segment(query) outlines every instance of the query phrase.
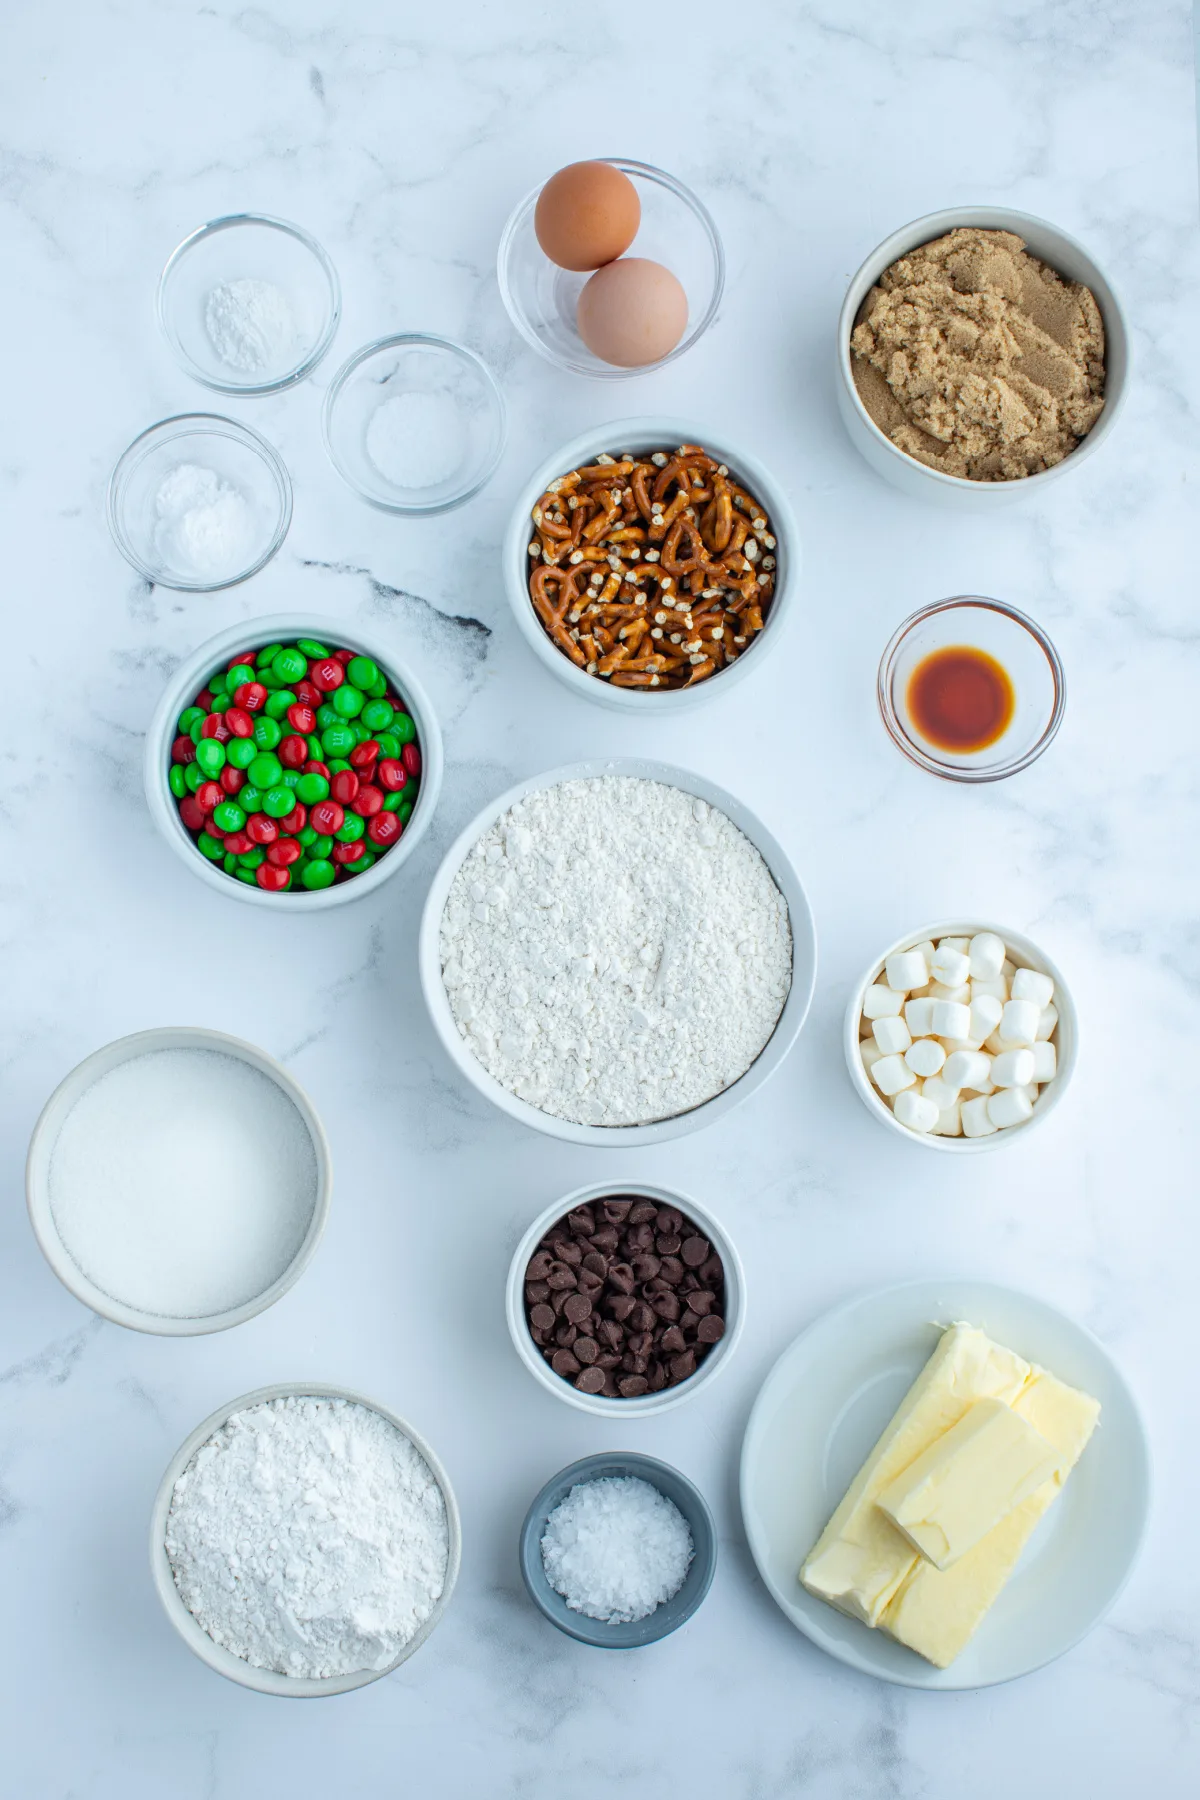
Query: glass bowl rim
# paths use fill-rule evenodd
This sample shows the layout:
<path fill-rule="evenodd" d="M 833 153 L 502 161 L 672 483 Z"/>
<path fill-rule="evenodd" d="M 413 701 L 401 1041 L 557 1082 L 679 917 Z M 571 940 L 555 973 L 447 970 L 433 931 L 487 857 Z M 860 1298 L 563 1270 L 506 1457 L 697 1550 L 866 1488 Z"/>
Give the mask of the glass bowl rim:
<path fill-rule="evenodd" d="M 658 371 L 681 356 L 704 335 L 713 322 L 723 296 L 726 274 L 726 263 L 723 242 L 713 217 L 698 196 L 682 180 L 655 166 L 622 156 L 601 156 L 583 160 L 605 162 L 627 174 L 634 174 L 667 190 L 684 203 L 695 216 L 707 239 L 714 265 L 713 290 L 700 320 L 667 355 L 649 364 L 628 368 L 611 365 L 592 366 L 556 353 L 538 336 L 516 304 L 508 278 L 508 265 L 518 230 L 545 185 L 545 179 L 524 195 L 511 212 L 503 230 L 497 252 L 497 279 L 503 303 L 510 320 L 525 341 L 554 366 L 599 380 L 623 379 Z"/>
<path fill-rule="evenodd" d="M 476 352 L 452 339 L 433 333 L 414 331 L 387 335 L 359 347 L 340 367 L 327 390 L 321 413 L 322 439 L 327 456 L 338 475 L 358 497 L 379 510 L 402 516 L 433 516 L 458 507 L 474 497 L 486 486 L 497 470 L 507 444 L 507 408 L 502 389 L 490 368 Z M 333 413 L 351 376 L 370 358 L 392 348 L 422 346 L 452 355 L 481 376 L 497 426 L 497 441 L 493 454 L 470 484 L 449 498 L 433 503 L 408 504 L 383 499 L 366 491 L 349 472 L 334 449 L 332 433 Z"/>
<path fill-rule="evenodd" d="M 293 513 L 293 485 L 287 468 L 275 447 L 251 426 L 219 414 L 201 412 L 172 415 L 149 426 L 139 433 L 121 454 L 109 479 L 106 497 L 106 510 L 110 533 L 120 553 L 151 585 L 175 592 L 198 593 L 216 592 L 238 585 L 259 573 L 275 556 L 288 535 Z M 217 581 L 167 581 L 143 560 L 124 529 L 122 506 L 124 492 L 130 476 L 150 448 L 149 441 L 173 426 L 184 428 L 171 433 L 164 441 L 172 441 L 193 431 L 202 436 L 231 437 L 259 455 L 274 477 L 279 501 L 279 518 L 270 541 L 259 557 L 245 570 Z"/>
<path fill-rule="evenodd" d="M 1065 671 L 1058 653 L 1047 633 L 1027 614 L 1007 603 L 982 595 L 957 595 L 937 601 L 916 610 L 900 623 L 885 646 L 878 668 L 876 691 L 881 718 L 890 737 L 906 757 L 917 766 L 938 777 L 967 784 L 980 784 L 1004 779 L 1025 769 L 1037 760 L 1057 735 L 1065 711 L 1066 695 Z M 1049 666 L 1055 698 L 1049 719 L 1033 745 L 1023 754 L 1008 761 L 985 767 L 962 767 L 946 763 L 922 749 L 904 730 L 891 697 L 892 678 L 901 648 L 915 629 L 932 617 L 961 608 L 971 608 L 1001 614 L 1020 627 L 1034 640 Z"/>
<path fill-rule="evenodd" d="M 212 390 L 230 395 L 263 396 L 283 390 L 306 379 L 326 356 L 341 321 L 341 288 L 335 266 L 321 243 L 303 228 L 279 217 L 262 213 L 244 212 L 219 216 L 197 227 L 174 248 L 163 267 L 156 287 L 155 308 L 160 329 L 178 363 L 189 375 Z M 187 253 L 199 243 L 228 229 L 249 224 L 264 226 L 292 237 L 312 254 L 324 273 L 329 291 L 329 313 L 325 325 L 314 346 L 292 370 L 269 382 L 224 382 L 203 371 L 180 345 L 167 323 L 166 295 L 171 279 L 181 265 Z"/>

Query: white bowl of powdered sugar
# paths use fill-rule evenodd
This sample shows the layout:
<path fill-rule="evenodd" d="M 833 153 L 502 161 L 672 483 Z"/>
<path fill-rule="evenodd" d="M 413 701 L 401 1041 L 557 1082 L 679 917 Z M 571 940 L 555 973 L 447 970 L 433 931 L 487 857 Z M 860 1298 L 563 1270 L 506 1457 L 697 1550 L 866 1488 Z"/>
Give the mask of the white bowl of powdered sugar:
<path fill-rule="evenodd" d="M 158 1489 L 151 1520 L 150 1552 L 153 1581 L 170 1621 L 193 1653 L 222 1676 L 261 1693 L 298 1698 L 333 1696 L 374 1682 L 414 1654 L 436 1627 L 450 1600 L 462 1557 L 458 1506 L 446 1472 L 430 1446 L 406 1421 L 380 1404 L 338 1386 L 310 1383 L 264 1386 L 224 1405 L 196 1427 L 173 1458 Z"/>
<path fill-rule="evenodd" d="M 815 981 L 815 931 L 804 887 L 779 843 L 739 800 L 698 774 L 647 759 L 619 758 L 578 763 L 533 777 L 504 793 L 475 819 L 448 852 L 432 884 L 420 926 L 419 963 L 425 997 L 438 1036 L 461 1073 L 491 1102 L 520 1122 L 566 1141 L 608 1147 L 663 1141 L 708 1125 L 763 1084 L 782 1062 L 804 1023 Z"/>

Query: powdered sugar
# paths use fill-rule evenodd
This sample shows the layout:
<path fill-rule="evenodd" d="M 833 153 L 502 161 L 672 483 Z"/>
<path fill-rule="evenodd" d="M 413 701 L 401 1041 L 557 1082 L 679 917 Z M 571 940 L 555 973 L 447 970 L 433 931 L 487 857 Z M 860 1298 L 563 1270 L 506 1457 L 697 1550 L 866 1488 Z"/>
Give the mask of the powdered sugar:
<path fill-rule="evenodd" d="M 216 356 L 230 368 L 244 375 L 269 374 L 289 359 L 294 349 L 297 333 L 295 318 L 287 294 L 273 283 L 246 276 L 214 287 L 206 297 L 204 317 L 206 331 Z"/>
<path fill-rule="evenodd" d="M 543 1564 L 549 1584 L 564 1598 L 569 1609 L 606 1623 L 631 1623 L 647 1617 L 681 1589 L 695 1552 L 689 1524 L 674 1503 L 648 1482 L 635 1476 L 601 1477 L 575 1485 L 549 1515 L 541 1541 Z"/>
<path fill-rule="evenodd" d="M 450 1538 L 443 1494 L 428 1464 L 405 1435 L 381 1415 L 352 1401 L 284 1396 L 234 1414 L 198 1451 L 175 1485 L 164 1539 L 177 1586 L 187 1608 L 215 1642 L 256 1667 L 299 1677 L 320 1678 L 387 1667 L 430 1615 L 445 1583 Z"/>
<path fill-rule="evenodd" d="M 185 462 L 172 470 L 162 481 L 155 495 L 155 543 L 169 570 L 214 578 L 240 568 L 250 557 L 254 536 L 254 514 L 243 493 L 210 468 Z"/>
<path fill-rule="evenodd" d="M 792 951 L 787 907 L 758 851 L 724 814 L 675 787 L 634 777 L 604 776 L 561 783 L 523 798 L 476 842 L 453 880 L 441 923 L 443 979 L 457 1027 L 481 1064 L 510 1091 L 551 1115 L 587 1124 L 625 1125 L 672 1116 L 703 1103 L 743 1075 L 768 1043 L 790 989 Z"/>

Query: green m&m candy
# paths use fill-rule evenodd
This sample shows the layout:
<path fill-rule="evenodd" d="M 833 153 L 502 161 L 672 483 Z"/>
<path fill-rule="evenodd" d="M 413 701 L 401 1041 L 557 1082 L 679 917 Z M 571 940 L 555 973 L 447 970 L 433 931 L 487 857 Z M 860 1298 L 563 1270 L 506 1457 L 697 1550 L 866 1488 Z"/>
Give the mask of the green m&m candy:
<path fill-rule="evenodd" d="M 413 720 L 407 713 L 397 712 L 390 726 L 390 731 L 399 741 L 401 745 L 413 741 L 416 735 L 416 728 Z"/>
<path fill-rule="evenodd" d="M 274 720 L 281 721 L 291 705 L 296 704 L 296 696 L 289 688 L 281 688 L 269 694 L 264 710 L 267 716 Z"/>
<path fill-rule="evenodd" d="M 364 703 L 364 696 L 361 690 L 350 682 L 345 682 L 334 691 L 331 702 L 336 714 L 343 719 L 355 718 L 362 710 Z"/>
<path fill-rule="evenodd" d="M 302 638 L 298 640 L 296 648 L 310 660 L 327 660 L 330 654 L 329 650 L 316 640 Z"/>
<path fill-rule="evenodd" d="M 329 727 L 338 725 L 341 717 L 329 702 L 323 702 L 316 712 L 316 720 L 319 730 L 323 731 Z"/>
<path fill-rule="evenodd" d="M 169 770 L 168 779 L 172 794 L 178 799 L 184 798 L 188 792 L 188 790 L 184 768 L 177 764 L 172 764 Z"/>
<path fill-rule="evenodd" d="M 366 831 L 365 822 L 357 813 L 347 812 L 343 822 L 334 835 L 339 841 L 348 843 L 360 840 Z"/>
<path fill-rule="evenodd" d="M 189 735 L 194 724 L 202 725 L 205 715 L 203 709 L 193 705 L 184 709 L 180 716 L 178 723 L 178 730 L 181 735 Z"/>
<path fill-rule="evenodd" d="M 223 844 L 206 832 L 200 831 L 197 840 L 197 846 L 202 854 L 211 861 L 221 861 L 225 854 Z"/>
<path fill-rule="evenodd" d="M 246 813 L 258 812 L 263 810 L 263 793 L 261 789 L 251 783 L 246 783 L 238 792 L 238 802 Z"/>
<path fill-rule="evenodd" d="M 307 846 L 310 858 L 314 860 L 324 860 L 330 857 L 334 841 L 331 835 L 323 834 L 315 836 L 314 841 Z"/>
<path fill-rule="evenodd" d="M 255 719 L 253 731 L 253 740 L 260 750 L 273 751 L 281 741 L 283 732 L 278 720 L 265 714 L 260 714 Z"/>
<path fill-rule="evenodd" d="M 246 815 L 244 809 L 232 799 L 217 804 L 212 816 L 214 824 L 225 834 L 240 831 L 246 822 Z"/>
<path fill-rule="evenodd" d="M 283 647 L 273 657 L 271 666 L 274 673 L 283 683 L 288 684 L 302 680 L 307 673 L 308 661 L 303 652 L 297 648 Z"/>
<path fill-rule="evenodd" d="M 294 809 L 295 801 L 292 789 L 281 783 L 269 788 L 263 797 L 263 808 L 269 817 L 279 819 L 287 816 Z"/>
<path fill-rule="evenodd" d="M 360 715 L 362 723 L 373 733 L 387 730 L 394 716 L 394 708 L 384 699 L 371 699 L 364 706 Z"/>
<path fill-rule="evenodd" d="M 255 845 L 250 851 L 241 854 L 238 858 L 239 865 L 248 871 L 253 872 L 265 859 L 265 850 L 260 846 Z"/>
<path fill-rule="evenodd" d="M 359 875 L 364 873 L 373 866 L 376 859 L 372 852 L 364 850 L 363 854 L 354 861 L 343 865 L 350 874 Z"/>
<path fill-rule="evenodd" d="M 248 767 L 248 775 L 250 783 L 259 789 L 266 790 L 279 784 L 283 766 L 273 751 L 265 750 L 257 753 Z"/>
<path fill-rule="evenodd" d="M 370 689 L 378 679 L 380 672 L 376 664 L 370 659 L 364 656 L 355 656 L 347 666 L 346 673 L 347 681 L 362 691 Z"/>
<path fill-rule="evenodd" d="M 347 723 L 332 724 L 322 732 L 322 746 L 328 757 L 348 757 L 351 750 L 355 748 L 358 740 L 352 726 Z"/>
<path fill-rule="evenodd" d="M 225 765 L 226 759 L 225 746 L 214 738 L 202 738 L 196 747 L 196 763 L 207 777 L 216 778 Z"/>
<path fill-rule="evenodd" d="M 186 786 L 189 792 L 195 793 L 202 784 L 209 778 L 197 762 L 194 761 L 184 767 L 184 777 Z"/>
<path fill-rule="evenodd" d="M 309 807 L 327 798 L 329 794 L 329 783 L 322 775 L 312 772 L 301 775 L 296 786 L 296 793 L 299 800 Z"/>
<path fill-rule="evenodd" d="M 303 862 L 300 871 L 300 879 L 302 886 L 311 891 L 325 889 L 333 884 L 336 873 L 333 863 L 324 859 L 316 859 Z"/>
<path fill-rule="evenodd" d="M 285 647 L 281 644 L 275 643 L 265 647 L 257 653 L 255 660 L 257 668 L 261 671 L 270 667 L 273 663 L 275 656 Z"/>
<path fill-rule="evenodd" d="M 258 748 L 255 744 L 253 738 L 242 738 L 234 737 L 226 745 L 226 760 L 233 767 L 243 771 L 247 770 L 258 753 Z"/>

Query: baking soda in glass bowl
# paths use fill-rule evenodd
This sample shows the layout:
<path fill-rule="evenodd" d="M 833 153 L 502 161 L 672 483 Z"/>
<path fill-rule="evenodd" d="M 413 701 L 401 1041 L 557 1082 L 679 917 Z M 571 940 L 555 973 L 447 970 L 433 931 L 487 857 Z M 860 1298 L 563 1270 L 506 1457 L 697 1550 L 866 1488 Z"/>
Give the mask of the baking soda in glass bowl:
<path fill-rule="evenodd" d="M 157 1049 L 117 1064 L 84 1091 L 64 1118 L 50 1157 L 48 1187 L 53 1222 L 69 1255 L 97 1289 L 125 1306 L 166 1318 L 199 1319 L 227 1312 L 256 1299 L 279 1279 L 300 1252 L 317 1202 L 318 1170 L 311 1135 L 291 1099 L 269 1076 L 236 1056 L 199 1048 Z"/>

